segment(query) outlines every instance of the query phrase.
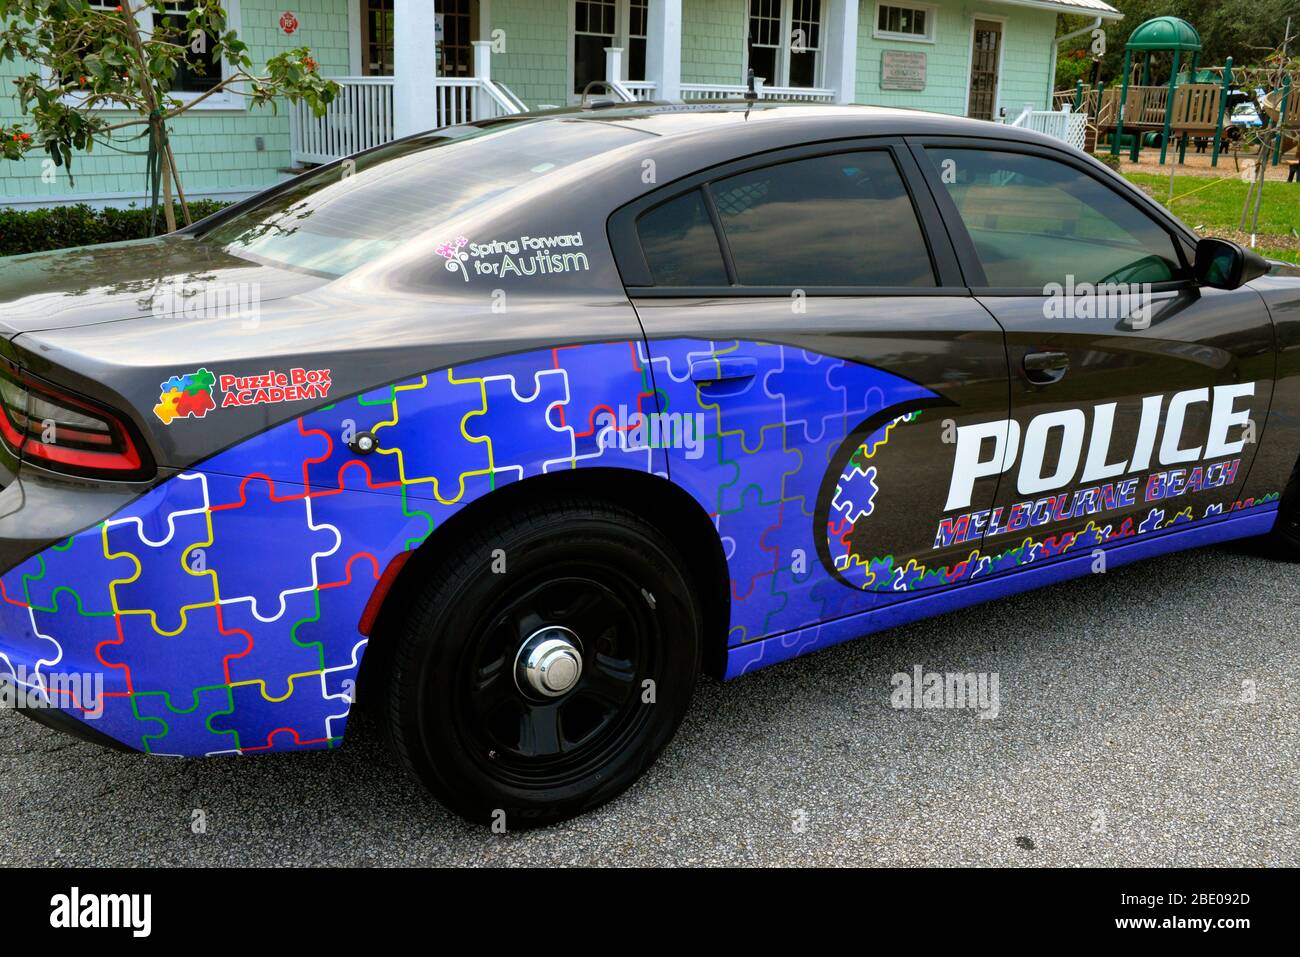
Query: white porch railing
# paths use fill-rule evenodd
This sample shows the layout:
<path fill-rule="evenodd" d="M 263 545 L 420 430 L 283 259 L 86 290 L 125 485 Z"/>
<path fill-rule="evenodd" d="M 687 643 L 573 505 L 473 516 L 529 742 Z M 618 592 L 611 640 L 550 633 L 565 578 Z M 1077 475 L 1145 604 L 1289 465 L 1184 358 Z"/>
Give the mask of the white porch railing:
<path fill-rule="evenodd" d="M 1087 114 L 1072 112 L 1069 104 L 1064 105 L 1060 111 L 1034 110 L 1031 104 L 1027 104 L 1022 112 L 1010 125 L 1036 131 L 1057 139 L 1080 150 L 1084 149 L 1087 124 Z"/>
<path fill-rule="evenodd" d="M 629 92 L 634 99 L 640 101 L 646 101 L 653 100 L 655 95 L 655 83 L 651 81 L 637 81 L 623 80 L 619 85 Z"/>
<path fill-rule="evenodd" d="M 767 100 L 792 101 L 834 102 L 836 94 L 835 90 L 827 88 L 778 87 L 766 85 L 760 80 L 756 80 L 755 87 L 759 99 Z M 683 100 L 732 99 L 744 96 L 747 91 L 746 84 L 697 84 L 683 83 L 681 87 Z"/>
<path fill-rule="evenodd" d="M 339 95 L 328 106 L 323 116 L 317 118 L 305 103 L 289 104 L 291 158 L 294 165 L 327 163 L 359 151 L 393 141 L 393 77 L 333 77 L 340 87 Z M 430 129 L 522 112 L 527 108 L 503 84 L 474 77 L 441 77 L 436 80 L 434 111 L 428 120 Z"/>

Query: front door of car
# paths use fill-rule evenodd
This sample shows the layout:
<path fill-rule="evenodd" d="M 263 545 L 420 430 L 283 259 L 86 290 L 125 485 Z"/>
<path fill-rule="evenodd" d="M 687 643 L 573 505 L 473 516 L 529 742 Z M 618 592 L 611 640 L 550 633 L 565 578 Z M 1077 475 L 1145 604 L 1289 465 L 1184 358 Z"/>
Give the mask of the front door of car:
<path fill-rule="evenodd" d="M 1011 424 L 1004 455 L 972 458 L 954 479 L 953 510 L 969 509 L 962 482 L 996 473 L 1001 477 L 983 549 L 994 573 L 1178 528 L 1231 512 L 1247 477 L 1271 398 L 1274 348 L 1270 320 L 1261 297 L 1248 286 L 1230 291 L 1199 287 L 1190 279 L 1190 247 L 1161 216 L 1081 162 L 1038 147 L 951 140 L 921 140 L 911 145 L 950 228 L 961 263 L 980 302 L 995 316 L 1006 332 L 1011 384 Z"/>
<path fill-rule="evenodd" d="M 879 140 L 814 146 L 749 159 L 664 188 L 612 217 L 610 231 L 629 293 L 643 323 L 671 479 L 702 503 L 716 523 L 731 572 L 731 644 L 794 630 L 958 583 L 968 578 L 981 530 L 940 528 L 957 430 L 973 422 L 1006 419 L 1007 371 L 1001 330 L 961 284 L 954 254 L 912 159 L 901 142 Z M 974 481 L 971 496 L 975 507 L 991 508 L 997 476 Z"/>

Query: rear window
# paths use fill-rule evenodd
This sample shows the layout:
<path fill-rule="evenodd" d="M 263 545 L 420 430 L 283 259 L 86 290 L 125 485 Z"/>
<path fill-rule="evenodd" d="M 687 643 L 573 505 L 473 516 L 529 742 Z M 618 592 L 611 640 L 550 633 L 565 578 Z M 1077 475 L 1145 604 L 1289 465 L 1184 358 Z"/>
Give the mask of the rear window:
<path fill-rule="evenodd" d="M 608 123 L 583 119 L 546 118 L 481 128 L 472 126 L 453 127 L 414 140 L 396 143 L 354 158 L 355 168 L 332 165 L 209 230 L 200 238 L 220 245 L 228 253 L 256 261 L 338 276 L 394 250 L 411 239 L 470 208 L 588 158 L 638 141 L 649 135 Z"/>

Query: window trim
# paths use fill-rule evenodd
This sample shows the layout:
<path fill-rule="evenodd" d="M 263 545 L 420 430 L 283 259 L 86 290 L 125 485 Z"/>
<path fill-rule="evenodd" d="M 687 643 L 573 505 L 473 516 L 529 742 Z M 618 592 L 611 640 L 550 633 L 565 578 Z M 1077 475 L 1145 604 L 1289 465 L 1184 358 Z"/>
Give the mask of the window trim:
<path fill-rule="evenodd" d="M 929 193 L 937 207 L 970 293 L 975 296 L 1048 298 L 1043 287 L 1004 287 L 988 285 L 975 245 L 951 196 L 938 179 L 938 171 L 925 151 L 932 147 L 966 148 L 992 152 L 1021 153 L 1062 163 L 1087 176 L 1125 201 L 1168 235 L 1181 262 L 1185 277 L 1152 285 L 1152 292 L 1177 291 L 1196 287 L 1191 268 L 1191 256 L 1196 240 L 1188 234 L 1185 228 L 1138 190 L 1103 165 L 1085 156 L 1043 145 L 1012 139 L 931 135 L 905 137 L 905 139 Z"/>
<path fill-rule="evenodd" d="M 629 298 L 736 299 L 790 297 L 797 288 L 809 297 L 969 296 L 956 255 L 921 171 L 903 138 L 895 135 L 831 140 L 763 152 L 715 166 L 659 188 L 615 210 L 607 221 L 607 234 L 618 270 Z M 936 285 L 930 286 L 751 286 L 736 284 L 725 286 L 656 286 L 636 232 L 639 215 L 652 208 L 718 181 L 754 170 L 808 158 L 861 151 L 885 151 L 892 157 L 910 201 L 930 259 Z M 719 219 L 714 219 L 715 234 L 730 276 L 735 276 L 733 263 L 728 264 L 730 251 Z M 712 218 L 716 216 L 711 195 L 704 189 L 705 201 Z"/>
<path fill-rule="evenodd" d="M 233 111 L 243 113 L 248 111 L 248 97 L 227 90 L 210 96 L 190 108 L 196 111 Z M 240 0 L 222 0 L 227 19 L 227 29 L 240 32 L 242 24 L 240 9 Z M 153 11 L 146 7 L 137 12 L 135 20 L 143 37 L 147 38 L 153 31 Z M 113 102 L 97 106 L 94 111 L 115 113 L 136 112 L 133 108 Z M 203 92 L 171 91 L 168 95 L 187 104 L 203 96 Z M 84 102 L 84 95 L 73 91 L 60 98 L 66 104 L 76 106 Z M 223 58 L 221 62 L 222 78 L 229 76 L 230 64 Z M 47 83 L 52 80 L 52 74 L 42 67 L 42 79 Z M 109 5 L 112 0 L 100 0 L 105 5 Z"/>
<path fill-rule="evenodd" d="M 819 46 L 815 52 L 814 83 L 809 89 L 823 88 L 825 83 L 827 28 L 829 0 L 820 0 L 818 32 Z M 782 42 L 776 48 L 776 66 L 777 78 L 764 78 L 764 85 L 782 88 L 790 88 L 790 42 Z M 743 5 L 742 66 L 740 81 L 743 85 L 748 83 L 749 59 L 749 46 L 748 39 L 751 16 L 749 0 L 739 0 Z M 792 32 L 794 0 L 781 0 L 781 36 L 788 41 Z"/>
<path fill-rule="evenodd" d="M 938 6 L 926 3 L 898 2 L 878 2 L 873 5 L 872 26 L 872 39 L 928 44 L 933 45 L 937 43 Z M 927 17 L 927 34 L 922 36 L 885 31 L 879 28 L 880 10 L 886 7 L 926 11 Z"/>

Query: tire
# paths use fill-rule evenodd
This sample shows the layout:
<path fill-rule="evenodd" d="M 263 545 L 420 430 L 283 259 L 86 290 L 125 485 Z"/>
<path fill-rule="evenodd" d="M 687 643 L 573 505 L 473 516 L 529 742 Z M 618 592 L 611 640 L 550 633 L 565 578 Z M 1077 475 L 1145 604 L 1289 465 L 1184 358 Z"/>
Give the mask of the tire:
<path fill-rule="evenodd" d="M 446 806 L 470 820 L 514 830 L 562 821 L 610 800 L 634 783 L 669 742 L 686 713 L 701 665 L 701 617 L 675 547 L 658 530 L 627 510 L 591 500 L 570 500 L 533 507 L 498 517 L 433 564 L 415 586 L 407 612 L 386 637 L 392 643 L 377 690 L 387 696 L 381 720 L 393 749 L 411 773 Z M 548 638 L 566 642 L 581 655 L 580 675 L 568 691 L 536 686 L 517 668 L 520 650 L 531 636 L 534 646 Z M 543 682 L 564 683 L 577 669 L 553 665 Z"/>
<path fill-rule="evenodd" d="M 1269 541 L 1272 551 L 1279 557 L 1291 561 L 1300 562 L 1300 465 L 1299 463 L 1279 503 L 1279 512 L 1276 524 L 1269 536 Z"/>

